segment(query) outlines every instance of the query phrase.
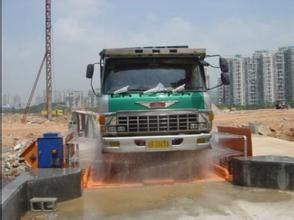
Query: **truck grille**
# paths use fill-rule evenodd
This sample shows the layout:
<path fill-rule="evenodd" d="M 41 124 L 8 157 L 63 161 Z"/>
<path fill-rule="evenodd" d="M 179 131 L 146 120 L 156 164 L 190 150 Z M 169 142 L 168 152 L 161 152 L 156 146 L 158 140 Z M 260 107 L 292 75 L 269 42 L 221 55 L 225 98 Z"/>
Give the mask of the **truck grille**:
<path fill-rule="evenodd" d="M 190 123 L 196 124 L 198 120 L 198 115 L 195 111 L 195 113 L 182 114 L 160 115 L 123 115 L 118 115 L 117 122 L 119 126 L 125 126 L 127 131 L 132 133 L 135 132 L 160 132 L 165 131 L 169 132 L 180 131 L 185 131 L 190 130 Z"/>

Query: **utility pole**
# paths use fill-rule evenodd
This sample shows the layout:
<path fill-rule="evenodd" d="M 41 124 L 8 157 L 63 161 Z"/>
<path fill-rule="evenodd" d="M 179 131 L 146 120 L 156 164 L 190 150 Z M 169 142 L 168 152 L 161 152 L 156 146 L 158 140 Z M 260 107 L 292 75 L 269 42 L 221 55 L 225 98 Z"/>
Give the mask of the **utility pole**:
<path fill-rule="evenodd" d="M 46 58 L 46 87 L 47 105 L 47 116 L 48 120 L 52 120 L 52 65 L 51 60 L 52 62 L 51 49 L 51 0 L 46 0 L 45 16 L 46 35 L 45 40 L 46 40 L 45 44 Z"/>

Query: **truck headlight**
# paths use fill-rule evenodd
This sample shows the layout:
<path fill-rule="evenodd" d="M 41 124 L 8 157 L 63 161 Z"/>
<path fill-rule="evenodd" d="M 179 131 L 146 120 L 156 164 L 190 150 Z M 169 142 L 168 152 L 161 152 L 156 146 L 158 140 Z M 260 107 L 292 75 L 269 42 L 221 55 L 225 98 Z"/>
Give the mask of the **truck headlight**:
<path fill-rule="evenodd" d="M 190 123 L 190 129 L 197 129 L 198 128 L 198 124 L 196 123 Z"/>
<path fill-rule="evenodd" d="M 126 127 L 124 126 L 117 126 L 117 131 L 120 132 L 125 132 L 126 131 Z"/>
<path fill-rule="evenodd" d="M 207 129 L 207 124 L 205 123 L 200 123 L 199 125 L 199 129 Z"/>
<path fill-rule="evenodd" d="M 107 131 L 112 133 L 116 132 L 116 127 L 114 126 L 109 126 L 107 129 Z"/>

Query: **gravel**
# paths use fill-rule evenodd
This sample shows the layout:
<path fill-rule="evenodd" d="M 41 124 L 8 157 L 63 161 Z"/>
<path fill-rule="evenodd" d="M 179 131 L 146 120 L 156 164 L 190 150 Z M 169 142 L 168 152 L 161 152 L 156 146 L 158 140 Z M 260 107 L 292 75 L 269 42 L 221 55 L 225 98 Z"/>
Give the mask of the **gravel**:
<path fill-rule="evenodd" d="M 12 147 L 3 147 L 2 150 L 2 162 L 1 171 L 2 187 L 26 170 L 29 168 L 29 167 L 23 159 L 19 157 L 20 154 L 22 150 L 28 143 L 25 141 L 20 141 L 16 146 Z"/>

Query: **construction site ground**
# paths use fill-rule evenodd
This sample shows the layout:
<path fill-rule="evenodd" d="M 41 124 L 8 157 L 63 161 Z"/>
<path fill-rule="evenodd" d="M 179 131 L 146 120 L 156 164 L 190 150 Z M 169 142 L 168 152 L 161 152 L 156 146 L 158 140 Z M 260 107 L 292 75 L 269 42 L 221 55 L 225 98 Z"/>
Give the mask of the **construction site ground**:
<path fill-rule="evenodd" d="M 67 122 L 68 124 L 67 116 L 54 117 L 52 122 L 48 120 L 39 114 L 31 114 L 27 116 L 27 123 L 21 123 L 22 114 L 12 114 L 6 113 L 8 114 L 2 114 L 2 146 L 7 147 L 14 147 L 18 143 L 33 140 L 41 136 L 43 133 L 52 131 L 55 132 L 63 132 L 67 131 Z"/>
<path fill-rule="evenodd" d="M 274 137 L 286 140 L 294 141 L 294 109 L 283 110 L 267 109 L 244 111 L 224 111 L 216 109 L 215 114 L 214 127 L 218 126 L 247 127 L 250 123 L 254 125 L 258 128 L 261 135 Z M 2 146 L 9 147 L 14 147 L 19 141 L 32 140 L 40 136 L 45 132 L 53 131 L 56 132 L 67 132 L 68 116 L 62 116 L 53 118 L 53 121 L 49 121 L 39 114 L 32 114 L 27 117 L 28 122 L 24 124 L 21 122 L 22 114 L 2 114 Z"/>
<path fill-rule="evenodd" d="M 293 155 L 294 127 L 294 109 L 281 110 L 271 109 L 266 109 L 246 111 L 236 111 L 220 110 L 215 108 L 214 110 L 215 114 L 214 129 L 218 126 L 251 127 L 255 132 L 253 140 L 253 146 L 261 146 L 254 150 L 257 155 L 264 152 L 261 148 L 271 148 L 273 153 L 285 155 Z M 17 176 L 27 168 L 26 165 L 18 160 L 18 154 L 24 146 L 42 135 L 43 133 L 51 131 L 65 133 L 68 128 L 68 121 L 69 115 L 54 117 L 53 121 L 49 121 L 39 114 L 30 114 L 27 118 L 27 123 L 21 123 L 22 115 L 20 114 L 2 114 L 2 153 L 2 177 L 4 177 L 4 182 Z M 279 146 L 282 144 L 288 146 L 287 150 L 280 151 Z M 272 138 L 264 138 L 266 137 L 274 137 Z"/>
<path fill-rule="evenodd" d="M 43 133 L 50 132 L 59 132 L 63 133 L 67 131 L 67 116 L 55 117 L 53 121 L 49 121 L 45 118 L 39 114 L 35 114 L 27 116 L 27 123 L 21 123 L 22 114 L 2 114 L 2 145 L 1 143 L 2 156 L 1 160 L 2 164 L 1 176 L 2 186 L 6 185 L 9 182 L 19 175 L 25 170 L 29 168 L 24 160 L 20 160 L 19 156 L 23 149 L 33 141 L 42 136 Z"/>
<path fill-rule="evenodd" d="M 210 178 L 191 182 L 160 185 L 149 185 L 97 188 L 85 189 L 81 198 L 59 203 L 57 212 L 48 213 L 40 213 L 28 212 L 22 219 L 104 219 L 108 220 L 115 219 L 175 219 L 183 220 L 206 219 L 283 219 L 293 219 L 294 211 L 292 207 L 294 202 L 294 192 L 269 189 L 256 188 L 236 186 L 213 174 Z M 253 151 L 254 155 L 281 155 L 294 157 L 294 146 L 293 142 L 263 135 L 253 134 Z M 255 114 L 268 114 L 275 110 L 259 110 L 249 114 L 253 119 L 242 117 L 244 112 L 229 112 L 221 113 L 216 116 L 216 123 L 220 125 L 234 121 L 234 126 L 240 126 L 246 123 L 262 123 L 261 117 L 255 116 Z M 80 145 L 81 155 L 80 153 L 81 166 L 87 166 L 87 162 L 90 163 L 93 156 L 93 149 L 90 149 L 90 143 L 85 143 Z M 288 118 L 288 120 L 293 120 L 293 110 L 285 111 L 280 111 L 274 112 L 271 118 L 272 123 L 282 117 Z M 237 119 L 240 119 L 241 124 L 237 125 Z M 223 115 L 220 120 L 219 115 Z M 222 119 L 227 118 L 227 121 Z"/>
<path fill-rule="evenodd" d="M 292 219 L 294 212 L 292 208 L 294 200 L 294 192 L 286 191 L 235 186 L 216 176 L 209 179 L 194 182 L 163 185 L 146 185 L 142 187 L 136 187 L 85 189 L 81 198 L 59 203 L 57 212 L 41 213 L 28 212 L 22 219 L 140 219 L 183 219 L 278 219 Z M 270 110 L 240 111 L 216 111 L 215 126 L 229 126 L 246 127 L 250 123 L 256 125 L 258 132 L 253 135 L 253 155 L 281 155 L 294 157 L 293 131 L 294 125 L 294 109 L 284 110 L 268 109 Z M 39 137 L 42 133 L 50 131 L 67 132 L 67 116 L 56 118 L 51 122 L 38 115 L 32 115 L 28 117 L 28 123 L 21 124 L 21 114 L 4 114 L 3 121 L 3 147 L 12 148 L 23 140 L 31 140 Z M 80 146 L 80 159 L 85 161 L 84 165 L 91 162 L 92 150 L 86 148 L 90 145 Z"/>
<path fill-rule="evenodd" d="M 294 108 L 290 109 L 279 109 L 281 110 L 273 109 L 268 109 L 236 111 L 222 110 L 215 109 L 215 117 L 214 126 L 247 127 L 251 128 L 256 131 L 256 133 L 261 135 L 274 137 L 285 140 L 294 141 Z"/>

